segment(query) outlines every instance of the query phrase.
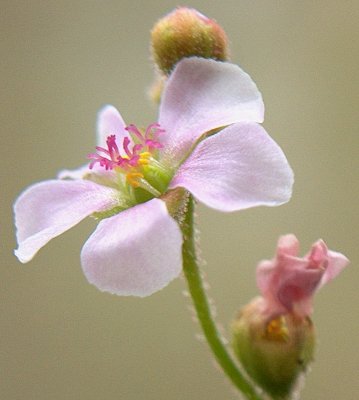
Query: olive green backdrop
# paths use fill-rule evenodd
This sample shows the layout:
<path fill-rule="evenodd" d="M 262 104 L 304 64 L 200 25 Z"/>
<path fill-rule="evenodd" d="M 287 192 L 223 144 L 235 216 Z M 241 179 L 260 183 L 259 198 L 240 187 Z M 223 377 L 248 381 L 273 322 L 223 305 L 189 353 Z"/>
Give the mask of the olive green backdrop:
<path fill-rule="evenodd" d="M 72 1 L 0 0 L 1 63 L 1 185 L 0 398 L 6 400 L 201 400 L 236 399 L 236 395 L 220 372 L 215 368 L 206 346 L 196 336 L 200 328 L 193 322 L 188 299 L 183 296 L 185 282 L 180 278 L 160 292 L 146 299 L 122 298 L 102 293 L 87 283 L 82 273 L 79 258 L 81 246 L 94 228 L 92 221 L 86 221 L 49 244 L 27 265 L 20 264 L 11 253 L 15 245 L 11 204 L 21 190 L 33 182 L 54 177 L 59 169 L 82 165 L 87 153 L 93 150 L 96 112 L 105 102 L 116 105 L 128 123 L 147 124 L 156 120 L 156 109 L 147 100 L 145 93 L 153 78 L 149 54 L 149 31 L 154 21 L 177 5 L 175 1 L 83 0 Z M 359 2 L 355 1 L 324 1 L 234 0 L 222 2 L 199 0 L 189 4 L 222 24 L 231 39 L 232 59 L 250 73 L 262 92 L 266 106 L 265 127 L 284 150 L 296 174 L 295 189 L 291 203 L 277 208 L 259 208 L 231 214 L 222 214 L 200 206 L 198 212 L 206 274 L 211 287 L 209 295 L 217 301 L 218 318 L 226 329 L 237 308 L 257 294 L 254 278 L 256 262 L 271 257 L 279 234 L 294 232 L 301 241 L 303 254 L 312 242 L 321 237 L 334 249 L 343 252 L 352 260 L 351 267 L 316 296 L 314 317 L 319 335 L 317 358 L 303 392 L 302 400 L 357 399 L 359 369 L 358 330 L 358 202 Z"/>

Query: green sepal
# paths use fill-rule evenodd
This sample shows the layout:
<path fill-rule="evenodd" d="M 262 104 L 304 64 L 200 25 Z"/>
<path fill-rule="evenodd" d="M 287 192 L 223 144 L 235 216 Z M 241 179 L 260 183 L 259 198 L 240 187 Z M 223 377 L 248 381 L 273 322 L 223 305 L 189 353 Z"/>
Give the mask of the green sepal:
<path fill-rule="evenodd" d="M 315 332 L 312 322 L 309 317 L 300 317 L 289 313 L 269 318 L 263 308 L 262 298 L 257 298 L 241 310 L 237 318 L 232 324 L 232 345 L 236 355 L 251 378 L 274 399 L 279 400 L 289 399 L 298 379 L 306 370 L 313 357 L 315 345 Z"/>

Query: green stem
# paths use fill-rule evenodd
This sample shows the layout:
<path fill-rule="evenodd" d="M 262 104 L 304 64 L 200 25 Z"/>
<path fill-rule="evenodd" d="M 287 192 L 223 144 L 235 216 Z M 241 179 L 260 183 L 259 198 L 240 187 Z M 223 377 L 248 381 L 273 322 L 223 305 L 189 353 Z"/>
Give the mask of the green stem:
<path fill-rule="evenodd" d="M 183 266 L 184 272 L 199 321 L 207 341 L 217 361 L 222 368 L 224 372 L 236 387 L 250 400 L 261 400 L 261 398 L 256 392 L 252 385 L 243 375 L 233 360 L 222 340 L 211 314 L 210 308 L 203 285 L 199 268 L 197 264 L 195 242 L 193 221 L 194 203 L 192 197 L 190 197 L 186 213 L 185 218 L 182 224 L 182 231 L 184 240 L 183 245 Z"/>

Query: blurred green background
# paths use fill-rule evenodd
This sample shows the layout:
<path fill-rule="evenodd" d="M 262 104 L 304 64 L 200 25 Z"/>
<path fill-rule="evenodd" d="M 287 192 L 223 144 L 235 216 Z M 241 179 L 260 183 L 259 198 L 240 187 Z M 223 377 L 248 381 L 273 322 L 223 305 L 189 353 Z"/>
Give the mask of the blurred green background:
<path fill-rule="evenodd" d="M 118 107 L 127 122 L 145 125 L 156 120 L 156 109 L 147 101 L 146 93 L 153 76 L 149 54 L 149 31 L 156 20 L 178 4 L 172 1 L 86 0 L 69 1 L 1 0 L 0 28 L 1 32 L 1 201 L 0 380 L 0 398 L 6 400 L 113 400 L 199 400 L 237 399 L 225 377 L 214 366 L 206 345 L 197 338 L 199 327 L 193 322 L 188 299 L 183 296 L 185 282 L 180 278 L 160 292 L 146 299 L 122 298 L 102 293 L 87 283 L 81 271 L 79 255 L 82 244 L 94 228 L 93 221 L 87 221 L 48 244 L 29 265 L 21 265 L 12 254 L 15 243 L 11 209 L 13 200 L 28 184 L 55 176 L 58 170 L 83 165 L 87 153 L 93 151 L 96 111 L 107 102 Z M 316 296 L 314 317 L 319 337 L 317 356 L 302 395 L 303 400 L 358 399 L 359 380 L 358 323 L 358 203 L 359 1 L 323 1 L 235 0 L 222 2 L 199 0 L 187 4 L 216 19 L 224 27 L 231 40 L 232 60 L 249 72 L 263 93 L 266 106 L 265 127 L 284 150 L 296 174 L 295 189 L 291 203 L 277 208 L 259 208 L 231 214 L 223 214 L 199 206 L 199 217 L 203 255 L 208 262 L 205 271 L 211 286 L 209 293 L 216 301 L 219 319 L 225 329 L 238 308 L 257 294 L 254 278 L 256 263 L 263 258 L 272 258 L 278 235 L 293 232 L 300 238 L 303 253 L 321 236 L 332 249 L 344 252 L 351 260 L 351 267 Z"/>

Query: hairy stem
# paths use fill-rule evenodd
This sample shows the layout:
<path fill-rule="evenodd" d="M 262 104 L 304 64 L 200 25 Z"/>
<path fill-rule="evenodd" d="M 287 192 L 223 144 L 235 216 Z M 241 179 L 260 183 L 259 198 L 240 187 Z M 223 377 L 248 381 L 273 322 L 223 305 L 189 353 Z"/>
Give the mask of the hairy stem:
<path fill-rule="evenodd" d="M 214 356 L 224 372 L 235 386 L 250 400 L 260 400 L 262 399 L 256 392 L 253 386 L 243 375 L 236 365 L 222 340 L 219 332 L 213 319 L 197 262 L 193 219 L 194 207 L 193 197 L 190 197 L 184 220 L 182 224 L 183 241 L 183 264 L 184 274 L 188 284 L 190 294 L 201 326 L 205 337 Z"/>

